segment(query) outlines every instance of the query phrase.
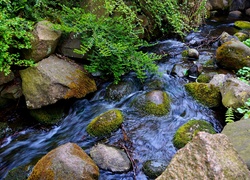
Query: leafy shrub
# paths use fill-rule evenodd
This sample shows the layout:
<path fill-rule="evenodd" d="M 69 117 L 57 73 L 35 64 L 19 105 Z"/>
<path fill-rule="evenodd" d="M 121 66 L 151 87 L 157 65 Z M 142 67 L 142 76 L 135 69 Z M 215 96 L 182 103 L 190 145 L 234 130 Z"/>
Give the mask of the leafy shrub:
<path fill-rule="evenodd" d="M 84 54 L 88 53 L 88 59 L 91 63 L 85 67 L 90 72 L 96 72 L 100 71 L 107 75 L 112 75 L 117 83 L 120 79 L 120 77 L 131 70 L 135 71 L 138 77 L 142 79 L 146 77 L 146 71 L 153 72 L 157 72 L 157 67 L 153 62 L 161 58 L 161 56 L 154 54 L 150 54 L 138 51 L 138 48 L 142 46 L 147 46 L 146 42 L 140 39 L 138 35 L 142 32 L 142 28 L 138 28 L 139 24 L 137 24 L 138 20 L 135 13 L 121 0 L 113 2 L 116 4 L 110 4 L 107 13 L 113 12 L 115 7 L 115 12 L 123 15 L 119 16 L 107 17 L 109 16 L 98 17 L 93 14 L 84 12 L 84 10 L 80 8 L 70 8 L 63 6 L 63 9 L 61 13 L 61 24 L 55 27 L 68 33 L 73 32 L 77 35 L 81 35 L 82 43 L 81 48 L 74 51 L 80 54 Z"/>
<path fill-rule="evenodd" d="M 0 71 L 5 73 L 6 75 L 10 72 L 11 66 L 15 65 L 22 66 L 28 66 L 33 65 L 33 61 L 32 60 L 28 60 L 22 59 L 21 54 L 20 52 L 24 49 L 28 49 L 32 47 L 31 46 L 30 40 L 32 36 L 30 32 L 33 23 L 22 18 L 18 17 L 13 17 L 8 13 L 8 9 L 4 8 L 0 13 L 0 47 L 1 45 L 0 54 Z"/>
<path fill-rule="evenodd" d="M 244 82 L 248 84 L 248 83 L 250 80 L 250 67 L 243 67 L 241 70 L 240 68 L 236 74 L 239 79 Z"/>
<path fill-rule="evenodd" d="M 248 39 L 244 41 L 242 42 L 249 47 L 250 47 L 250 39 Z"/>
<path fill-rule="evenodd" d="M 237 111 L 241 114 L 243 114 L 243 117 L 246 119 L 250 117 L 250 98 L 248 99 L 247 100 L 244 105 L 245 106 L 243 106 L 239 108 L 237 108 Z"/>
<path fill-rule="evenodd" d="M 184 36 L 187 31 L 193 30 L 193 28 L 198 26 L 204 19 L 206 15 L 206 10 L 205 5 L 207 0 L 200 0 L 192 2 L 193 1 L 187 0 L 178 1 L 176 0 L 161 0 L 159 3 L 159 0 L 136 0 L 136 2 L 139 6 L 138 7 L 146 16 L 150 15 L 151 20 L 155 21 L 155 23 L 158 27 L 163 33 L 175 33 Z"/>

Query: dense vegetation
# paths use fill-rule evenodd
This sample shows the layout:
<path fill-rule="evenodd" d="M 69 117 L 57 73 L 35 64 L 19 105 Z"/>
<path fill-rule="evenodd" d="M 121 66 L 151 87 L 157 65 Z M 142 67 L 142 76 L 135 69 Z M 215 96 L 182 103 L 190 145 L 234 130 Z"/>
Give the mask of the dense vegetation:
<path fill-rule="evenodd" d="M 206 0 L 201 0 L 194 2 L 185 0 L 181 1 L 175 0 L 137 0 L 133 1 L 113 0 L 93 0 L 97 5 L 93 8 L 85 7 L 87 1 L 62 1 L 56 0 L 52 1 L 46 0 L 2 0 L 0 3 L 1 10 L 0 15 L 0 43 L 2 47 L 0 51 L 0 71 L 4 71 L 8 75 L 13 65 L 24 66 L 28 66 L 33 65 L 33 61 L 23 59 L 22 54 L 23 50 L 31 48 L 30 40 L 32 39 L 31 31 L 33 24 L 42 19 L 47 19 L 57 24 L 56 28 L 66 33 L 74 32 L 75 35 L 81 35 L 82 43 L 81 49 L 74 51 L 77 53 L 84 54 L 88 54 L 87 58 L 90 62 L 85 68 L 91 72 L 101 72 L 105 75 L 113 76 L 116 82 L 119 81 L 120 77 L 132 70 L 136 72 L 138 77 L 142 79 L 146 77 L 146 72 L 157 72 L 157 67 L 154 62 L 162 57 L 155 54 L 150 54 L 137 50 L 143 46 L 150 46 L 147 42 L 140 37 L 143 34 L 147 34 L 147 39 L 152 36 L 157 30 L 163 35 L 173 33 L 183 36 L 189 31 L 199 24 L 205 16 L 205 6 Z M 150 28 L 143 26 L 143 21 L 138 17 L 141 15 L 148 18 Z M 102 14 L 95 13 L 102 12 Z"/>

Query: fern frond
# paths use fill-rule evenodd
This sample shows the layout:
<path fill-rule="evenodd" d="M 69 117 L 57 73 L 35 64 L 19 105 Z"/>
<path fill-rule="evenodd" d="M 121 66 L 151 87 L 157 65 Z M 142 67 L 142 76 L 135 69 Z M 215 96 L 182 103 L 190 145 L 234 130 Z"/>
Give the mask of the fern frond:
<path fill-rule="evenodd" d="M 226 112 L 225 115 L 226 119 L 225 120 L 226 123 L 230 123 L 234 122 L 234 115 L 233 108 L 231 107 L 229 107 Z"/>

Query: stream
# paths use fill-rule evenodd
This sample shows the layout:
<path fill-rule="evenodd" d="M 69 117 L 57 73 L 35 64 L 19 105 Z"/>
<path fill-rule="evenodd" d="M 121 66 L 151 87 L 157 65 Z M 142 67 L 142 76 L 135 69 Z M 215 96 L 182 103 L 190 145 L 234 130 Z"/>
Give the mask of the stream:
<path fill-rule="evenodd" d="M 168 39 L 159 42 L 147 52 L 159 52 L 163 51 L 170 54 L 159 61 L 159 71 L 163 74 L 160 76 L 149 75 L 147 82 L 153 81 L 159 79 L 164 84 L 163 89 L 170 95 L 172 102 L 169 114 L 159 117 L 142 115 L 135 109 L 130 106 L 130 102 L 139 95 L 146 92 L 148 88 L 142 88 L 123 98 L 118 102 L 104 100 L 105 90 L 109 82 L 102 84 L 99 89 L 91 98 L 78 100 L 71 106 L 68 114 L 61 121 L 58 125 L 45 129 L 30 127 L 21 130 L 13 135 L 6 137 L 0 145 L 0 180 L 5 178 L 9 170 L 22 165 L 33 164 L 52 149 L 68 142 L 77 143 L 87 154 L 93 146 L 99 142 L 112 145 L 119 147 L 121 143 L 125 144 L 123 134 L 125 132 L 129 140 L 129 149 L 136 165 L 136 179 L 141 180 L 146 180 L 147 176 L 143 173 L 142 168 L 143 163 L 148 160 L 161 160 L 169 162 L 176 152 L 176 148 L 172 144 L 173 135 L 179 127 L 191 119 L 202 119 L 211 123 L 216 131 L 220 132 L 223 127 L 220 122 L 218 114 L 215 110 L 209 109 L 198 103 L 185 91 L 184 85 L 192 80 L 185 78 L 181 78 L 170 73 L 174 65 L 183 63 L 183 59 L 181 53 L 187 46 L 182 42 L 172 39 Z M 86 131 L 86 127 L 93 118 L 108 110 L 115 108 L 120 109 L 123 113 L 125 118 L 122 127 L 109 137 L 104 138 L 97 138 L 89 136 Z M 223 23 L 214 21 L 210 21 L 197 32 L 190 33 L 185 40 L 195 45 L 205 38 L 212 37 L 217 37 L 224 31 L 230 33 L 234 33 L 235 29 L 230 22 Z M 124 173 L 113 173 L 109 171 L 100 170 L 100 180 L 134 180 L 132 168 L 130 172 Z M 199 50 L 200 54 L 200 61 L 213 57 L 216 49 L 216 43 L 210 46 Z M 133 81 L 135 75 L 132 73 L 126 76 L 126 78 Z"/>

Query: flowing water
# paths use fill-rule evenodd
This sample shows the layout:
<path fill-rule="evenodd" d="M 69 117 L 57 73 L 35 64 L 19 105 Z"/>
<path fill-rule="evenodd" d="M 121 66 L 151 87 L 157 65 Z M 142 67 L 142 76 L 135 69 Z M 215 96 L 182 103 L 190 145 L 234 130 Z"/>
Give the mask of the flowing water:
<path fill-rule="evenodd" d="M 217 116 L 215 111 L 207 108 L 196 102 L 185 91 L 184 86 L 189 80 L 185 78 L 181 78 L 173 76 L 169 73 L 176 63 L 182 63 L 181 51 L 185 49 L 185 44 L 175 40 L 166 40 L 161 42 L 149 51 L 163 51 L 168 53 L 169 55 L 159 62 L 159 70 L 163 73 L 160 78 L 164 85 L 163 89 L 170 95 L 172 101 L 170 113 L 161 117 L 141 115 L 138 111 L 130 106 L 130 102 L 139 95 L 147 91 L 147 89 L 143 88 L 125 97 L 118 102 L 112 102 L 104 100 L 105 89 L 108 83 L 102 85 L 92 98 L 78 100 L 72 106 L 67 116 L 61 121 L 59 125 L 46 129 L 28 128 L 19 132 L 16 134 L 6 138 L 1 145 L 0 154 L 0 179 L 4 178 L 9 170 L 19 166 L 28 164 L 36 161 L 51 150 L 59 146 L 68 142 L 76 143 L 84 149 L 88 154 L 92 146 L 99 142 L 117 146 L 125 145 L 129 151 L 135 163 L 136 171 L 136 179 L 141 180 L 147 179 L 142 170 L 142 164 L 148 160 L 162 160 L 169 162 L 176 152 L 172 143 L 173 135 L 179 127 L 191 119 L 202 119 L 211 123 L 217 132 L 221 131 L 222 127 Z M 86 131 L 86 127 L 93 118 L 106 111 L 113 108 L 117 108 L 121 110 L 125 116 L 123 127 L 116 131 L 111 136 L 104 139 L 96 138 L 89 136 Z M 100 180 L 122 179 L 127 180 L 133 179 L 133 170 L 126 173 L 113 173 L 108 171 L 100 170 Z M 198 32 L 189 35 L 194 40 L 200 40 L 216 29 L 220 29 L 224 25 L 216 26 L 206 25 Z M 153 76 L 146 81 L 151 81 L 155 79 L 159 79 L 159 77 Z M 124 140 L 124 134 L 127 134 L 127 141 Z M 225 28 L 231 27 L 231 24 L 226 24 Z M 210 48 L 209 51 L 215 51 Z"/>

